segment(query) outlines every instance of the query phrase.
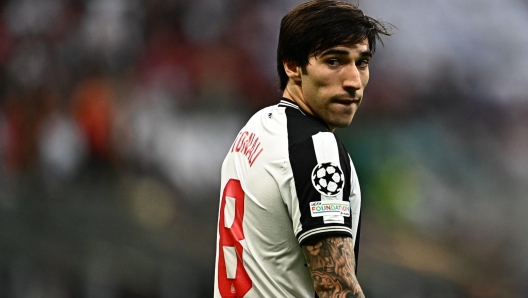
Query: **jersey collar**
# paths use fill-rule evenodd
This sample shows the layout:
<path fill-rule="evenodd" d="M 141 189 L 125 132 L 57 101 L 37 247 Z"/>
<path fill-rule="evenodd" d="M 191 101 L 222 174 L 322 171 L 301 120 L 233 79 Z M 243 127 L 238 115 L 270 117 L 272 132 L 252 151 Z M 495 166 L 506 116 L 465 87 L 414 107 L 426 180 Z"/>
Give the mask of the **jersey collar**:
<path fill-rule="evenodd" d="M 300 111 L 304 116 L 312 118 L 321 123 L 328 129 L 329 129 L 329 126 L 321 119 L 319 117 L 313 116 L 304 112 L 300 107 L 298 104 L 291 100 L 283 97 L 279 103 L 278 106 L 281 107 L 288 107 L 296 109 Z"/>
<path fill-rule="evenodd" d="M 304 115 L 306 115 L 299 106 L 298 104 L 291 100 L 286 98 L 282 98 L 278 106 L 281 107 L 289 107 L 294 108 L 298 110 Z"/>

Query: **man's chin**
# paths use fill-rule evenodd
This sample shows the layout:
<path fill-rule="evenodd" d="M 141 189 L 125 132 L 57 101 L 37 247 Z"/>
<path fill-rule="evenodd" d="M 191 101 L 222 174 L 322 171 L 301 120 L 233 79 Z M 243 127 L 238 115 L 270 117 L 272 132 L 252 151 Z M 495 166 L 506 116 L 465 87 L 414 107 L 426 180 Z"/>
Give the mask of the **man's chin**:
<path fill-rule="evenodd" d="M 344 119 L 339 121 L 335 121 L 331 123 L 330 122 L 330 127 L 333 128 L 344 128 L 348 127 L 351 123 L 353 119 L 354 118 L 349 118 L 351 119 Z"/>

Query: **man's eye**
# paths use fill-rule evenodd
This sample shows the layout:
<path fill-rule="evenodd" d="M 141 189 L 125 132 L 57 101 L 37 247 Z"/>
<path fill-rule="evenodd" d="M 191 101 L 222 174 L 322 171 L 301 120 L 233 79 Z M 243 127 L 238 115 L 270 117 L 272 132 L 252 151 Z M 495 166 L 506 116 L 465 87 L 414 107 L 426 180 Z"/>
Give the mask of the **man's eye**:
<path fill-rule="evenodd" d="M 356 65 L 356 66 L 361 67 L 367 67 L 369 63 L 369 61 L 367 60 L 361 60 L 357 62 Z"/>
<path fill-rule="evenodd" d="M 329 59 L 328 61 L 327 59 L 327 64 L 330 66 L 334 67 L 339 65 L 339 60 L 337 59 Z"/>

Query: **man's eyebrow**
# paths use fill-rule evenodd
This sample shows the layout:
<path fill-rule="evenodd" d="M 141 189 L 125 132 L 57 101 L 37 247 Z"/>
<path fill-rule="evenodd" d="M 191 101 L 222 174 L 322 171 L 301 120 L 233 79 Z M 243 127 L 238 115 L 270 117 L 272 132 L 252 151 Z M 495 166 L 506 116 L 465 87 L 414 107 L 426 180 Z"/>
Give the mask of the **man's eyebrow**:
<path fill-rule="evenodd" d="M 328 55 L 348 55 L 349 53 L 349 51 L 348 50 L 340 49 L 331 49 L 324 51 L 320 56 L 322 57 Z"/>
<path fill-rule="evenodd" d="M 371 51 L 365 51 L 361 53 L 360 56 L 363 57 L 367 57 L 371 58 L 373 55 Z"/>
<path fill-rule="evenodd" d="M 349 55 L 350 52 L 348 50 L 340 49 L 330 49 L 321 53 L 320 57 L 322 57 L 328 55 Z M 372 57 L 373 55 L 371 51 L 365 51 L 360 53 L 360 57 Z"/>

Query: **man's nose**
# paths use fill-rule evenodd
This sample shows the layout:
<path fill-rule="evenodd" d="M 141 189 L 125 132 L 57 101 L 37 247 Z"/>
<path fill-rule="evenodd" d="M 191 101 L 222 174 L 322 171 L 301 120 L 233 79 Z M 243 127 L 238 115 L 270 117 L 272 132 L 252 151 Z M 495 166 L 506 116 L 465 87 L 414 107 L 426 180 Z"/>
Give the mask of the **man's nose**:
<path fill-rule="evenodd" d="M 350 65 L 350 66 L 346 68 L 343 75 L 344 75 L 343 85 L 344 89 L 352 89 L 357 90 L 361 89 L 362 85 L 360 73 L 356 65 Z"/>

